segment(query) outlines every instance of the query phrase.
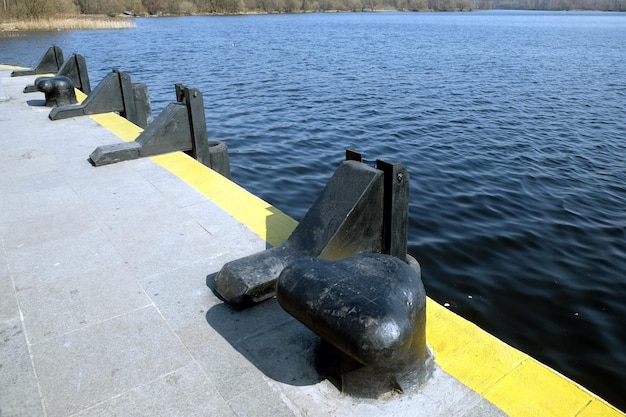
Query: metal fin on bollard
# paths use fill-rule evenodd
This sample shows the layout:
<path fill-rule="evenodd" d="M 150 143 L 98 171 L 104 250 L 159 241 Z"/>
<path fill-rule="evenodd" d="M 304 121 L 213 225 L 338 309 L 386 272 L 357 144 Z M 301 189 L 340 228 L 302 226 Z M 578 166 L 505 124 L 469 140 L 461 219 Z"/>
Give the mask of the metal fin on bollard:
<path fill-rule="evenodd" d="M 139 83 L 132 83 L 130 77 L 127 73 L 114 69 L 91 92 L 82 104 L 70 106 L 59 107 L 52 110 L 49 116 L 50 120 L 56 120 L 86 115 L 116 112 L 133 123 L 141 127 L 146 127 L 151 120 L 152 116 L 146 85 Z"/>
<path fill-rule="evenodd" d="M 290 263 L 301 258 L 317 258 L 329 260 L 337 260 L 361 253 L 378 253 L 389 254 L 405 261 L 408 220 L 408 171 L 400 164 L 388 164 L 378 160 L 376 169 L 361 162 L 360 154 L 348 150 L 347 159 L 338 168 L 323 191 L 289 238 L 284 244 L 253 255 L 226 263 L 215 278 L 215 288 L 224 299 L 237 308 L 244 308 L 274 296 L 276 281 L 282 270 Z"/>
<path fill-rule="evenodd" d="M 230 178 L 230 169 L 226 143 L 208 140 L 203 100 L 201 92 L 194 88 L 188 88 L 180 84 L 176 84 L 176 95 L 177 101 L 168 105 L 154 121 L 147 126 L 134 142 L 100 146 L 90 155 L 90 161 L 97 166 L 178 151 L 183 151 L 195 159 L 218 172 L 225 177 Z"/>
<path fill-rule="evenodd" d="M 48 49 L 40 59 L 36 67 L 30 69 L 16 70 L 11 73 L 11 77 L 51 73 L 54 74 L 59 70 L 64 62 L 63 54 L 61 48 L 57 46 L 50 46 Z"/>
<path fill-rule="evenodd" d="M 85 58 L 81 55 L 77 54 L 73 54 L 66 60 L 58 71 L 54 76 L 65 76 L 71 79 L 75 88 L 76 88 L 88 95 L 91 93 L 90 83 Z M 26 93 L 38 91 L 36 85 L 27 85 L 22 92 Z"/>

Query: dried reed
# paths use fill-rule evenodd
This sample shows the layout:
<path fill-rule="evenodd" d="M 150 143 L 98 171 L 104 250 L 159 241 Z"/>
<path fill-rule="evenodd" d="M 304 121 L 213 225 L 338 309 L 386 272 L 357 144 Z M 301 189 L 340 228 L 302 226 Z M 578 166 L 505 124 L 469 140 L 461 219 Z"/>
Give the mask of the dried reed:
<path fill-rule="evenodd" d="M 10 21 L 6 22 L 0 22 L 0 32 L 31 31 L 81 30 L 88 29 L 123 29 L 136 27 L 134 20 L 130 18 L 124 17 L 92 16 L 57 16 L 35 19 Z"/>

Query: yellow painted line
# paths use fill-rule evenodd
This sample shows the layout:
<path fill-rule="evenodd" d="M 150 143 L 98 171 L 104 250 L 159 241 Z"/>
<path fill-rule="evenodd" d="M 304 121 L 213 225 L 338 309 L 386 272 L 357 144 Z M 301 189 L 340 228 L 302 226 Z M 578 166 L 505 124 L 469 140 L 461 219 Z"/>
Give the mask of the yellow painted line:
<path fill-rule="evenodd" d="M 468 326 L 468 321 L 450 311 L 429 298 L 427 304 L 427 320 L 426 339 L 436 355 L 436 361 L 442 369 L 463 381 L 465 385 L 477 392 L 482 393 L 525 360 L 526 356 L 513 348 L 474 325 Z"/>
<path fill-rule="evenodd" d="M 80 90 L 79 89 L 75 89 L 75 94 L 78 102 L 81 103 L 82 103 L 87 96 L 87 95 Z"/>
<path fill-rule="evenodd" d="M 152 160 L 178 177 L 219 206 L 265 241 L 274 246 L 286 241 L 289 236 L 296 226 L 297 222 L 273 206 L 202 164 L 182 152 L 176 152 L 168 154 L 152 157 Z M 91 115 L 94 120 L 114 133 L 123 140 L 127 142 L 133 141 L 144 130 L 122 117 L 114 113 Z"/>
<path fill-rule="evenodd" d="M 115 113 L 111 112 L 109 113 L 105 113 L 93 115 L 90 116 L 91 118 L 115 134 L 124 141 L 129 142 L 134 141 L 143 130 L 143 129 Z M 75 88 L 76 97 L 78 102 L 82 103 L 87 96 L 81 91 Z"/>
<path fill-rule="evenodd" d="M 115 113 L 102 113 L 104 114 L 90 115 L 91 118 L 111 131 L 123 140 L 127 142 L 134 141 L 141 133 L 143 129 Z"/>
<path fill-rule="evenodd" d="M 0 64 L 0 69 L 7 70 L 23 70 L 28 68 L 17 66 L 8 65 Z"/>
<path fill-rule="evenodd" d="M 493 336 L 427 297 L 427 319 L 426 338 L 435 355 L 435 361 L 443 370 L 491 402 L 512 417 L 617 417 L 626 415 L 581 386 Z M 275 246 L 285 241 L 297 225 L 296 221 L 246 190 L 180 151 L 150 158 L 156 163 L 168 170 L 222 208 L 267 242 Z M 132 141 L 141 133 L 141 129 L 117 114 L 110 114 L 90 116 L 125 141 Z"/>
<path fill-rule="evenodd" d="M 589 394 L 581 387 L 531 358 L 527 358 L 518 366 L 505 375 L 495 384 L 482 393 L 491 403 L 503 404 L 502 410 L 513 416 L 575 416 L 588 405 L 591 399 Z"/>
<path fill-rule="evenodd" d="M 614 417 L 626 415 L 583 387 L 500 340 L 430 299 L 427 299 L 427 318 L 426 339 L 436 355 L 435 361 L 445 371 L 484 397 L 512 417 L 561 417 L 565 416 L 578 417 Z"/>
<path fill-rule="evenodd" d="M 591 403 L 584 408 L 576 417 L 619 417 L 625 414 L 613 407 L 602 400 L 598 400 L 594 399 Z"/>
<path fill-rule="evenodd" d="M 169 154 L 153 157 L 151 159 L 182 179 L 219 206 L 267 242 L 274 246 L 286 241 L 298 223 L 282 212 L 221 175 L 200 163 L 182 152 L 176 152 Z"/>

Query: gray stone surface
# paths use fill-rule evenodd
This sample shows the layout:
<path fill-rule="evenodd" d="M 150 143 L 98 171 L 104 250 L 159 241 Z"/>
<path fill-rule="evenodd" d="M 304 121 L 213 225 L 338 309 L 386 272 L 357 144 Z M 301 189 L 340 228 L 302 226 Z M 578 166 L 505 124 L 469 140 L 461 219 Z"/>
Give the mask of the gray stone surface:
<path fill-rule="evenodd" d="M 90 326 L 151 304 L 143 289 L 132 276 L 125 264 L 117 263 L 108 267 L 77 275 L 72 275 L 38 285 L 34 285 L 18 289 L 18 296 L 25 326 L 29 329 L 29 342 L 35 344 L 50 338 L 59 336 L 69 332 Z"/>
<path fill-rule="evenodd" d="M 220 208 L 148 158 L 95 168 L 86 159 L 96 146 L 119 142 L 118 138 L 87 116 L 51 122 L 47 117 L 50 110 L 36 105 L 44 99 L 41 93 L 22 94 L 21 89 L 35 77 L 9 78 L 10 71 L 0 69 L 0 84 L 8 99 L 0 102 L 0 166 L 4 167 L 0 182 L 0 340 L 0 417 L 67 416 L 306 416 L 503 416 L 499 410 L 441 371 L 420 391 L 374 403 L 343 397 L 329 381 L 321 379 L 312 364 L 318 337 L 282 310 L 274 299 L 241 312 L 234 310 L 214 294 L 214 276 L 224 263 L 266 249 L 266 243 Z"/>
<path fill-rule="evenodd" d="M 19 317 L 19 313 L 16 296 L 12 280 L 10 276 L 6 262 L 6 254 L 2 246 L 2 242 L 0 239 L 0 294 L 3 294 L 0 297 L 0 323 L 14 318 Z"/>
<path fill-rule="evenodd" d="M 183 345 L 153 306 L 148 306 L 76 331 L 32 345 L 33 358 L 39 379 L 43 398 L 47 406 L 48 416 L 68 416 L 80 411 L 87 406 L 91 406 L 134 388 L 152 381 L 187 365 L 192 361 Z"/>
<path fill-rule="evenodd" d="M 193 363 L 185 367 L 172 372 L 144 385 L 134 388 L 86 410 L 78 414 L 79 417 L 146 417 L 163 416 L 200 417 L 213 416 L 234 417 L 235 415 L 197 365 Z"/>
<path fill-rule="evenodd" d="M 38 389 L 38 385 L 21 321 L 18 314 L 15 318 L 0 321 L 0 416 L 30 417 L 45 416 L 41 397 Z"/>

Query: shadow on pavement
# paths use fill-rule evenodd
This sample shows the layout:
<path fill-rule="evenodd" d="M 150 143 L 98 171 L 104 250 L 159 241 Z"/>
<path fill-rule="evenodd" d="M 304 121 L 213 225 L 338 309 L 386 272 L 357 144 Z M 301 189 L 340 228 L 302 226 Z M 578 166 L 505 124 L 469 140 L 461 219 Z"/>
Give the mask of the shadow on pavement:
<path fill-rule="evenodd" d="M 257 305 L 238 311 L 225 302 L 214 306 L 207 311 L 206 318 L 207 322 L 217 331 L 240 353 L 268 377 L 276 381 L 295 386 L 304 386 L 317 384 L 324 379 L 315 369 L 314 360 L 317 349 L 320 343 L 320 339 L 306 327 L 283 310 L 275 299 L 271 299 Z M 221 299 L 214 286 L 215 274 L 207 276 L 207 286 Z"/>

